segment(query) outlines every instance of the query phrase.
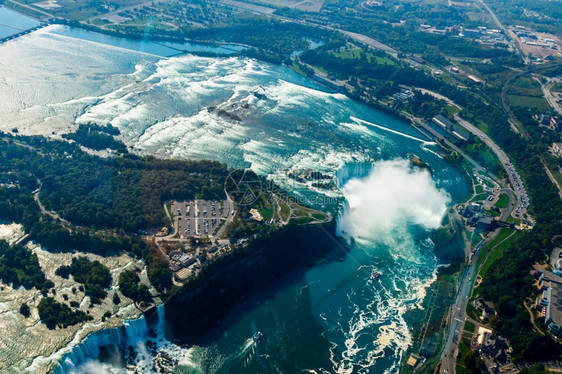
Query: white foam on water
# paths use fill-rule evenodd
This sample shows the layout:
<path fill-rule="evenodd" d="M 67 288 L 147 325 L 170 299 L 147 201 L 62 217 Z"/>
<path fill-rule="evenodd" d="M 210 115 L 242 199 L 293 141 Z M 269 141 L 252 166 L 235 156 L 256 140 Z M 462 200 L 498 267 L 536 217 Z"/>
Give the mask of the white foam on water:
<path fill-rule="evenodd" d="M 446 191 L 437 189 L 428 171 L 411 169 L 407 160 L 378 161 L 371 172 L 367 177 L 360 179 L 355 178 L 348 181 L 342 189 L 350 208 L 343 213 L 339 223 L 341 232 L 353 237 L 374 240 L 385 236 L 380 234 L 388 232 L 398 226 L 412 224 L 421 226 L 427 229 L 434 229 L 440 227 L 441 219 L 447 208 L 450 198 Z"/>
<path fill-rule="evenodd" d="M 411 169 L 407 160 L 377 161 L 366 176 L 350 179 L 342 186 L 342 192 L 348 203 L 347 209 L 340 216 L 338 224 L 340 234 L 357 240 L 358 250 L 365 251 L 375 259 L 385 253 L 392 259 L 382 270 L 374 264 L 364 265 L 358 269 L 358 275 L 365 278 L 364 286 L 354 287 L 348 294 L 348 303 L 339 310 L 339 329 L 332 333 L 336 338 L 330 351 L 330 357 L 335 373 L 371 373 L 378 361 L 385 360 L 385 373 L 397 373 L 400 367 L 400 362 L 412 339 L 404 314 L 412 308 L 420 308 L 427 288 L 436 279 L 436 260 L 432 252 L 432 242 L 427 240 L 421 243 L 415 239 L 413 228 L 417 227 L 428 230 L 438 228 L 450 198 L 445 192 L 437 188 L 427 171 Z M 370 275 L 379 270 L 383 273 L 378 281 L 370 281 Z M 343 338 L 343 345 L 335 343 Z"/>
<path fill-rule="evenodd" d="M 354 117 L 352 115 L 351 119 L 356 122 L 377 128 L 388 132 L 402 136 L 406 138 L 421 142 L 425 144 L 435 144 L 435 142 L 431 142 L 424 139 L 419 138 L 387 127 Z"/>

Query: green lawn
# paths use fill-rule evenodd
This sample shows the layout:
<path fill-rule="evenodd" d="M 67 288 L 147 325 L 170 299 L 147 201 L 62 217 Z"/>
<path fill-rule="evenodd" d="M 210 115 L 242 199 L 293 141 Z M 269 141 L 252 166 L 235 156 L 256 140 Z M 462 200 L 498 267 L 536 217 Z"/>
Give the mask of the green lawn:
<path fill-rule="evenodd" d="M 481 270 L 479 274 L 484 278 L 489 270 L 493 264 L 501 258 L 506 250 L 508 250 L 512 242 L 516 240 L 521 234 L 520 232 L 517 232 L 507 239 L 505 238 L 513 232 L 513 230 L 506 229 L 502 229 L 502 230 L 496 239 L 501 235 L 503 231 L 504 235 L 498 240 L 495 240 L 489 243 L 496 247 L 489 247 L 493 248 L 487 260 L 483 265 Z M 500 242 L 505 239 L 506 241 Z M 496 244 L 501 243 L 502 244 Z"/>
<path fill-rule="evenodd" d="M 501 215 L 501 213 L 499 211 L 492 209 L 488 211 L 488 214 L 492 216 L 493 217 L 500 217 Z"/>
<path fill-rule="evenodd" d="M 489 134 L 489 128 L 487 124 L 482 121 L 478 119 L 476 119 L 475 122 L 476 126 L 481 130 L 487 134 Z"/>
<path fill-rule="evenodd" d="M 527 76 L 521 76 L 511 83 L 509 87 L 508 94 L 527 96 L 539 97 L 543 96 L 541 88 L 541 84 L 531 77 Z"/>
<path fill-rule="evenodd" d="M 474 323 L 470 321 L 466 321 L 465 323 L 464 330 L 469 331 L 467 332 L 473 333 L 475 329 L 475 325 Z"/>
<path fill-rule="evenodd" d="M 501 209 L 503 209 L 507 207 L 509 203 L 509 197 L 505 194 L 501 194 L 500 197 L 496 203 L 495 206 Z"/>
<path fill-rule="evenodd" d="M 391 59 L 387 57 L 382 57 L 376 56 L 370 52 L 365 52 L 360 48 L 348 44 L 348 49 L 342 49 L 339 51 L 333 53 L 333 55 L 339 58 L 346 59 L 361 59 L 361 55 L 363 54 L 367 60 L 371 63 L 375 63 L 379 65 L 395 65 L 395 62 Z"/>
<path fill-rule="evenodd" d="M 493 188 L 494 186 L 494 184 L 488 180 L 487 179 L 483 179 L 483 181 L 484 185 L 490 188 Z"/>
<path fill-rule="evenodd" d="M 316 213 L 312 214 L 312 216 L 313 217 L 318 220 L 325 220 L 326 218 L 327 217 L 323 214 L 319 213 Z"/>
<path fill-rule="evenodd" d="M 299 74 L 303 76 L 306 76 L 306 73 L 300 69 L 300 67 L 295 63 L 294 63 L 289 67 L 293 70 Z"/>
<path fill-rule="evenodd" d="M 460 110 L 456 106 L 448 104 L 445 108 L 448 114 L 455 114 L 459 112 Z"/>
<path fill-rule="evenodd" d="M 463 338 L 459 344 L 458 348 L 459 350 L 460 356 L 459 361 L 462 362 L 463 362 L 467 355 L 470 350 L 470 341 L 467 342 L 467 339 Z"/>
<path fill-rule="evenodd" d="M 297 222 L 303 224 L 309 223 L 315 220 L 311 217 L 299 217 L 294 219 Z"/>
<path fill-rule="evenodd" d="M 507 95 L 508 99 L 511 104 L 515 106 L 526 107 L 535 109 L 540 110 L 548 110 L 549 106 L 548 102 L 542 97 L 527 96 L 519 95 Z"/>
<path fill-rule="evenodd" d="M 557 82 L 552 86 L 550 90 L 552 93 L 555 92 L 562 92 L 562 82 Z"/>
<path fill-rule="evenodd" d="M 496 237 L 489 243 L 488 242 L 487 248 L 491 248 L 496 245 L 510 235 L 510 234 L 514 231 L 508 228 L 502 228 Z"/>
<path fill-rule="evenodd" d="M 279 203 L 280 207 L 280 215 L 282 220 L 287 220 L 289 217 L 290 213 L 290 209 L 288 205 L 284 202 L 280 201 Z"/>
<path fill-rule="evenodd" d="M 482 238 L 481 236 L 477 234 L 473 234 L 471 238 L 471 246 L 474 247 L 482 240 Z"/>
<path fill-rule="evenodd" d="M 486 200 L 489 196 L 489 194 L 487 193 L 483 193 L 476 195 L 472 200 L 473 202 Z"/>
<path fill-rule="evenodd" d="M 507 219 L 507 222 L 508 224 L 513 223 L 516 225 L 519 225 L 521 222 L 521 220 L 515 218 L 510 215 Z"/>
<path fill-rule="evenodd" d="M 479 274 L 480 274 L 483 279 L 486 275 L 491 266 L 500 258 L 501 258 L 503 254 L 503 249 L 499 246 L 495 247 L 497 248 L 492 249 L 485 263 L 483 264 Z"/>
<path fill-rule="evenodd" d="M 260 204 L 259 211 L 260 213 L 263 217 L 265 221 L 267 221 L 271 220 L 273 216 L 274 208 L 267 200 L 267 197 L 262 192 L 261 196 L 262 204 Z"/>

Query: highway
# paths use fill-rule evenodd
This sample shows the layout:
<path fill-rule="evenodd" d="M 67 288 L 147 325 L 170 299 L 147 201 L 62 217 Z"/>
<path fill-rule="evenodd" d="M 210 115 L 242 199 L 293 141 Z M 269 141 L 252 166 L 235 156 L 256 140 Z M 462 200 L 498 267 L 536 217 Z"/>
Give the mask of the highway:
<path fill-rule="evenodd" d="M 501 228 L 497 228 L 487 235 L 485 239 L 476 246 L 461 278 L 459 287 L 455 301 L 451 307 L 449 317 L 449 324 L 443 350 L 441 360 L 442 364 L 441 369 L 441 373 L 455 373 L 454 369 L 456 361 L 455 353 L 462 334 L 463 325 L 467 318 L 466 311 L 467 303 L 472 291 L 472 281 L 475 275 L 476 265 L 476 260 L 482 248 L 483 248 L 500 233 Z M 499 191 L 508 195 L 510 200 L 507 208 L 503 210 L 499 220 L 505 222 L 513 210 L 515 197 L 512 190 L 505 188 Z"/>
<path fill-rule="evenodd" d="M 494 153 L 498 158 L 505 170 L 518 199 L 519 203 L 516 210 L 516 216 L 521 217 L 526 214 L 526 210 L 529 205 L 529 199 L 521 177 L 511 162 L 509 158 L 501 148 L 487 135 L 482 131 L 470 123 L 461 118 L 457 115 L 455 115 L 455 120 L 461 125 L 475 136 L 482 140 Z"/>
<path fill-rule="evenodd" d="M 545 98 L 551 106 L 558 114 L 562 115 L 562 109 L 556 100 L 554 96 L 550 91 L 550 89 L 555 83 L 560 82 L 561 79 L 559 77 L 557 78 L 549 79 L 546 84 L 541 85 L 541 89 Z"/>

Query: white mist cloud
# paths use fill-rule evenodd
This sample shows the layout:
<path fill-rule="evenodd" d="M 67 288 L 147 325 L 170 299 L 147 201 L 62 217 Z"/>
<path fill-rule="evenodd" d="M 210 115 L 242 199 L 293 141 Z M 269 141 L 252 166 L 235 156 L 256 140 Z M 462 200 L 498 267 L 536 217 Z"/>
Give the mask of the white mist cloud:
<path fill-rule="evenodd" d="M 400 160 L 382 161 L 376 162 L 372 170 L 367 177 L 350 179 L 343 187 L 342 191 L 349 205 L 349 210 L 343 213 L 339 221 L 340 232 L 345 236 L 350 236 L 355 238 L 376 239 L 395 228 L 409 224 L 416 224 L 428 229 L 434 229 L 439 227 L 444 213 L 451 198 L 446 191 L 437 188 L 427 170 L 411 169 L 408 160 Z"/>
<path fill-rule="evenodd" d="M 102 364 L 99 361 L 91 359 L 93 360 L 88 360 L 87 362 L 80 366 L 76 369 L 71 371 L 70 374 L 111 374 L 111 371 L 110 371 Z"/>

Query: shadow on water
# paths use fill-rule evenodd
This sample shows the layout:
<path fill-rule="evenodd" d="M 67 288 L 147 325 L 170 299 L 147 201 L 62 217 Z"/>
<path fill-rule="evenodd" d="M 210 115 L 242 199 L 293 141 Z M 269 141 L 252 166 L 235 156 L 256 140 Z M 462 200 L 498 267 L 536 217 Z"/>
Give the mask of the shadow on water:
<path fill-rule="evenodd" d="M 172 299 L 166 308 L 167 319 L 176 340 L 182 343 L 195 343 L 199 352 L 197 360 L 203 372 L 292 372 L 309 368 L 330 367 L 330 361 L 326 354 L 332 347 L 321 324 L 312 299 L 306 275 L 312 266 L 323 265 L 345 260 L 348 251 L 329 232 L 317 228 L 294 234 L 299 238 L 294 241 L 274 241 L 267 244 L 272 248 L 239 260 L 195 292 Z M 252 338 L 259 330 L 265 336 L 261 342 L 255 342 Z M 295 336 L 301 337 L 295 342 Z"/>
<path fill-rule="evenodd" d="M 239 373 L 254 372 L 258 373 L 291 372 L 320 367 L 329 368 L 331 364 L 326 354 L 332 346 L 318 320 L 305 276 L 308 268 L 299 268 L 248 297 L 234 307 L 222 321 L 220 325 L 198 339 L 196 344 L 206 351 L 201 357 L 201 365 L 204 372 L 218 372 Z M 263 340 L 256 342 L 251 337 L 259 331 L 263 333 Z M 295 335 L 302 338 L 298 340 L 294 339 Z"/>

